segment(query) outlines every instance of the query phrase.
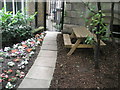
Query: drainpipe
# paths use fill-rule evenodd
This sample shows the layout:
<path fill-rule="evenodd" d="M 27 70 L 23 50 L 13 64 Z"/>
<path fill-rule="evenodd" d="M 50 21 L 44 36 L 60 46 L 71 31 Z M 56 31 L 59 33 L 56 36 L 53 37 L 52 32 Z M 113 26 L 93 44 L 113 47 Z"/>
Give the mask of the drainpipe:
<path fill-rule="evenodd" d="M 64 0 L 63 0 L 62 5 L 62 20 L 61 25 L 62 23 L 61 27 L 61 30 L 63 30 L 64 18 Z"/>
<path fill-rule="evenodd" d="M 46 31 L 46 0 L 44 2 L 44 31 Z"/>
<path fill-rule="evenodd" d="M 38 14 L 36 14 L 35 19 L 35 28 L 39 27 L 38 26 Z M 38 12 L 38 0 L 36 0 L 35 3 L 35 12 Z"/>

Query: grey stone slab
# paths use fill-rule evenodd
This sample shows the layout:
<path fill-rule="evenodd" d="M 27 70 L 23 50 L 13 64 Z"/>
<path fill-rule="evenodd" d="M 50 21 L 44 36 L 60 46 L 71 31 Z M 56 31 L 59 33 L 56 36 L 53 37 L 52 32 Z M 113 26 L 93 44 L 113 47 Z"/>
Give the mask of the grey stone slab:
<path fill-rule="evenodd" d="M 34 63 L 34 65 L 42 66 L 43 67 L 53 67 L 54 68 L 56 64 L 56 58 L 52 58 L 44 57 L 37 57 L 37 58 Z"/>
<path fill-rule="evenodd" d="M 38 55 L 38 57 L 52 57 L 57 58 L 57 51 L 53 51 L 45 50 L 41 50 Z"/>
<path fill-rule="evenodd" d="M 44 67 L 36 66 L 32 65 L 34 66 L 31 68 L 26 76 L 27 78 L 38 79 L 48 80 L 52 80 L 52 77 L 54 72 L 54 68 Z"/>
<path fill-rule="evenodd" d="M 44 45 L 56 45 L 57 47 L 57 42 L 54 40 L 47 40 L 43 41 L 42 47 Z"/>
<path fill-rule="evenodd" d="M 71 10 L 72 8 L 71 4 L 66 4 L 66 10 Z"/>
<path fill-rule="evenodd" d="M 46 45 L 48 44 L 44 45 L 41 47 L 41 50 L 51 50 L 56 51 L 57 49 L 57 45 Z"/>
<path fill-rule="evenodd" d="M 49 88 L 50 82 L 49 80 L 43 80 L 37 79 L 25 78 L 22 82 L 18 88 L 18 90 L 22 88 Z"/>
<path fill-rule="evenodd" d="M 48 33 L 47 33 L 45 37 L 53 37 L 57 36 L 58 33 L 50 32 Z"/>
<path fill-rule="evenodd" d="M 56 41 L 56 36 L 54 37 L 46 37 L 45 36 L 44 41 L 48 40 L 46 41 L 50 40 L 49 41 L 53 40 Z"/>

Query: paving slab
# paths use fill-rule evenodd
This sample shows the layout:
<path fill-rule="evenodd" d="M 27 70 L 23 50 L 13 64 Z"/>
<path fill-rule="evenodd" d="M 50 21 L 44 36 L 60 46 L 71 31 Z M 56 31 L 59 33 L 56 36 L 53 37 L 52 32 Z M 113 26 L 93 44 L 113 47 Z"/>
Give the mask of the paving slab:
<path fill-rule="evenodd" d="M 41 47 L 41 50 L 50 50 L 57 51 L 57 45 L 46 45 L 48 44 L 44 45 Z"/>
<path fill-rule="evenodd" d="M 52 58 L 51 56 L 51 58 L 47 57 L 37 57 L 37 58 L 34 63 L 35 67 L 37 65 L 43 67 L 51 67 L 55 68 L 56 62 L 56 58 Z"/>
<path fill-rule="evenodd" d="M 44 41 L 48 40 L 46 41 L 50 40 L 48 41 L 54 41 L 52 40 L 56 41 L 56 38 L 49 37 L 45 37 L 47 38 L 44 38 Z M 55 37 L 56 37 L 56 36 L 55 35 Z"/>
<path fill-rule="evenodd" d="M 53 40 L 47 40 L 43 41 L 43 45 L 42 43 L 43 47 L 45 45 L 56 45 L 57 47 L 57 42 Z"/>
<path fill-rule="evenodd" d="M 49 88 L 50 83 L 51 82 L 47 80 L 43 80 L 35 79 L 25 78 L 22 82 L 17 90 L 20 90 L 20 88 L 45 88 Z M 48 89 L 46 89 L 46 90 L 47 90 Z"/>
<path fill-rule="evenodd" d="M 48 80 L 52 80 L 53 72 L 54 72 L 54 68 L 45 67 L 35 66 L 33 64 L 32 68 L 31 68 L 26 76 L 27 78 L 38 79 Z"/>
<path fill-rule="evenodd" d="M 28 72 L 21 84 L 20 83 L 19 89 L 22 88 L 49 88 L 51 80 L 52 80 L 53 75 L 56 63 L 57 55 L 57 44 L 56 39 L 58 32 L 45 32 L 47 33 L 44 39 L 43 43 L 41 47 L 41 49 L 33 65 L 29 71 Z"/>
<path fill-rule="evenodd" d="M 38 53 L 38 57 L 47 57 L 51 58 L 52 57 L 57 58 L 57 51 L 44 50 L 40 50 L 39 55 Z"/>

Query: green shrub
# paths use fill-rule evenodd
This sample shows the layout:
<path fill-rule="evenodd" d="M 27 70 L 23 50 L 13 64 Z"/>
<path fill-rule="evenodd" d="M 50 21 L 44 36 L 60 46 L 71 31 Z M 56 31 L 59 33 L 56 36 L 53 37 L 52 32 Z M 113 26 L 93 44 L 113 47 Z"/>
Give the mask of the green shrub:
<path fill-rule="evenodd" d="M 0 13 L 0 27 L 2 31 L 2 45 L 5 46 L 10 45 L 8 44 L 13 44 L 19 42 L 23 40 L 25 40 L 31 37 L 32 37 L 32 33 L 31 32 L 32 28 L 29 24 L 34 18 L 34 17 L 36 13 L 35 14 L 30 16 L 26 15 L 24 15 L 18 11 L 14 16 L 13 16 L 12 12 L 9 12 L 9 11 L 5 13 L 4 9 L 4 7 Z"/>

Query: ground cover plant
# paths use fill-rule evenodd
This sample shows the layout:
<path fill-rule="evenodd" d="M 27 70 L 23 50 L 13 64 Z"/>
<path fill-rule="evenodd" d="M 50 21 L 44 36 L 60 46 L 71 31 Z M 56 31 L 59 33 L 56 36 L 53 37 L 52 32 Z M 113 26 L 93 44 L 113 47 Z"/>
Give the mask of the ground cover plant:
<path fill-rule="evenodd" d="M 0 84 L 2 84 L 2 89 L 10 89 L 17 88 L 22 80 L 25 76 L 32 65 L 34 61 L 37 56 L 38 52 L 39 54 L 40 47 L 42 44 L 43 39 L 45 35 L 45 33 L 39 33 L 41 34 L 37 34 L 33 37 L 21 42 L 21 43 L 14 44 L 12 47 L 5 47 L 5 48 L 0 50 L 0 67 L 2 70 L 2 72 L 0 74 Z"/>

